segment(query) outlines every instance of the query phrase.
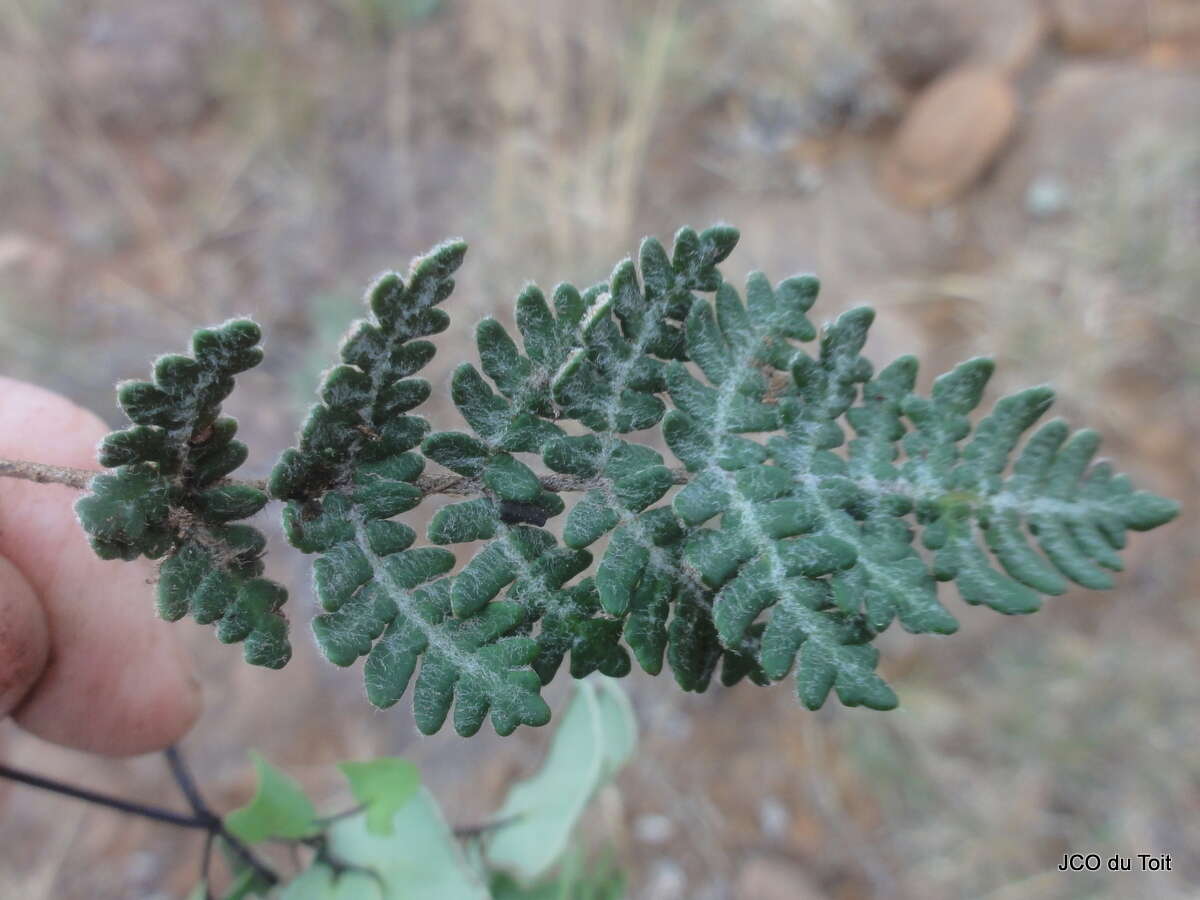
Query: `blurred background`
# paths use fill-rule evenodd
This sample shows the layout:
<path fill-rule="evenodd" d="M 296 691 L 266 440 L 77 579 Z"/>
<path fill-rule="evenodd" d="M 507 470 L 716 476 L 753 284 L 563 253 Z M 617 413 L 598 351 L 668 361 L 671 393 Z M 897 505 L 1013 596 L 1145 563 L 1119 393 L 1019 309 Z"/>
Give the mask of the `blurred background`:
<path fill-rule="evenodd" d="M 185 347 L 192 328 L 251 313 L 267 332 L 267 358 L 227 403 L 252 449 L 247 474 L 260 477 L 288 443 L 366 283 L 450 234 L 472 245 L 429 376 L 434 428 L 460 427 L 444 393 L 452 366 L 474 356 L 472 324 L 488 312 L 510 321 L 510 301 L 525 281 L 595 283 L 645 235 L 728 220 L 743 233 L 725 274 L 819 272 L 826 287 L 813 315 L 821 322 L 865 301 L 880 310 L 869 353 L 879 365 L 906 351 L 923 359 L 922 387 L 960 359 L 986 352 L 999 362 L 991 395 L 1045 381 L 1059 388 L 1058 412 L 1105 433 L 1105 451 L 1142 486 L 1184 501 L 1183 520 L 1133 542 L 1115 592 L 1071 591 L 1031 619 L 1005 619 L 944 598 L 964 626 L 954 639 L 885 635 L 883 672 L 903 699 L 896 713 L 798 707 L 788 683 L 682 695 L 666 676 L 627 678 L 643 729 L 643 752 L 596 808 L 599 832 L 631 874 L 630 897 L 651 900 L 775 900 L 779 898 L 1186 898 L 1200 896 L 1200 563 L 1197 538 L 1200 418 L 1200 2 L 1191 0 L 878 0 L 613 0 L 504 3 L 493 0 L 0 0 L 0 372 L 53 387 L 118 424 L 111 384 L 145 374 L 152 355 Z M 183 624 L 202 671 L 208 712 L 185 746 L 214 805 L 229 809 L 252 790 L 245 749 L 253 746 L 337 804 L 333 761 L 398 752 L 416 760 L 454 823 L 476 822 L 540 757 L 546 734 L 418 737 L 405 701 L 383 714 L 367 708 L 359 675 L 323 664 L 307 636 L 308 563 L 280 547 L 276 525 L 263 517 L 274 537 L 269 572 L 291 586 L 296 657 L 284 674 L 251 669 L 203 628 Z M 196 879 L 201 838 L 23 789 L 3 788 L 0 896 L 27 898 L 181 897 Z M 38 745 L 4 729 L 5 754 L 16 764 L 160 803 L 176 801 L 159 758 L 106 762 Z M 1063 852 L 1171 853 L 1174 870 L 1158 874 L 1058 873 Z"/>

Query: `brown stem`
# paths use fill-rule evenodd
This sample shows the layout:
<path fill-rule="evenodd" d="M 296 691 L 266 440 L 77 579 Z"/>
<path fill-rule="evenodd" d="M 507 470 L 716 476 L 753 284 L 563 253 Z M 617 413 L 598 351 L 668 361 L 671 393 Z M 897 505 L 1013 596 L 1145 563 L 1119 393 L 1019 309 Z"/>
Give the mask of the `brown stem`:
<path fill-rule="evenodd" d="M 0 459 L 0 477 L 13 477 L 45 484 L 52 483 L 62 484 L 81 490 L 86 489 L 91 478 L 100 472 L 92 470 L 51 465 L 23 460 Z M 451 474 L 427 474 L 419 477 L 415 483 L 425 495 L 437 494 L 460 495 L 483 495 L 484 489 L 481 479 Z M 610 480 L 565 474 L 547 474 L 539 477 L 545 490 L 558 493 L 585 491 L 606 486 Z M 227 484 L 242 484 L 266 491 L 266 480 L 242 481 L 230 479 L 221 482 Z M 683 468 L 672 469 L 674 484 L 686 484 L 689 477 Z"/>
<path fill-rule="evenodd" d="M 62 484 L 81 490 L 86 489 L 90 479 L 98 472 L 79 468 L 57 466 L 24 460 L 16 460 L 0 459 L 0 477 L 13 477 L 45 484 L 53 483 Z"/>

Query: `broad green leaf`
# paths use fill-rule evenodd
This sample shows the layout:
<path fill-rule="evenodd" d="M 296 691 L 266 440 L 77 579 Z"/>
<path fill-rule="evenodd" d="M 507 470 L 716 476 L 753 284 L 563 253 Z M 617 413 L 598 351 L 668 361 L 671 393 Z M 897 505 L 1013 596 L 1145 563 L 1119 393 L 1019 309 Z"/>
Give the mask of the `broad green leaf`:
<path fill-rule="evenodd" d="M 335 872 L 333 868 L 321 863 L 315 863 L 284 887 L 279 894 L 279 900 L 382 900 L 384 895 L 379 881 L 370 874 L 354 871 Z"/>
<path fill-rule="evenodd" d="M 357 801 L 364 806 L 367 828 L 372 834 L 383 836 L 392 835 L 392 821 L 397 811 L 409 801 L 420 785 L 419 771 L 413 763 L 401 758 L 387 757 L 364 762 L 347 761 L 339 764 L 339 768 L 350 783 L 351 791 Z"/>
<path fill-rule="evenodd" d="M 224 818 L 225 825 L 234 836 L 251 844 L 274 838 L 285 839 L 298 839 L 314 833 L 316 812 L 310 800 L 296 781 L 271 765 L 259 754 L 252 751 L 251 755 L 257 774 L 257 786 L 255 794 L 248 804 L 227 814 Z"/>
<path fill-rule="evenodd" d="M 358 815 L 335 823 L 328 831 L 328 850 L 339 861 L 374 872 L 376 879 L 359 874 L 349 882 L 358 893 L 352 892 L 339 881 L 333 884 L 336 893 L 324 895 L 342 900 L 353 898 L 388 900 L 490 900 L 490 894 L 466 859 L 429 792 L 420 787 L 393 816 L 391 836 L 382 837 L 369 830 L 366 815 Z M 302 886 L 305 891 L 329 884 L 330 880 L 324 873 L 306 874 Z M 285 894 L 286 900 L 324 896 L 316 893 L 298 893 L 293 896 Z"/>
<path fill-rule="evenodd" d="M 525 883 L 536 881 L 551 869 L 567 847 L 574 828 L 597 791 L 612 778 L 634 750 L 637 729 L 633 711 L 622 689 L 610 679 L 595 676 L 577 683 L 575 693 L 558 727 L 544 765 L 533 777 L 512 787 L 495 817 L 506 823 L 491 833 L 484 845 L 485 858 L 493 866 L 508 871 Z"/>

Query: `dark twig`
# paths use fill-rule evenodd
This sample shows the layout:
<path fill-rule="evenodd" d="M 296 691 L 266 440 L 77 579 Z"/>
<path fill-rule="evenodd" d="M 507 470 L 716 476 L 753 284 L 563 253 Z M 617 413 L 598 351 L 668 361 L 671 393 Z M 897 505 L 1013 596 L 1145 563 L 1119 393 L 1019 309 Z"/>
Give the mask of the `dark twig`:
<path fill-rule="evenodd" d="M 279 876 L 267 866 L 244 844 L 226 829 L 221 818 L 210 809 L 197 788 L 195 781 L 178 747 L 171 746 L 164 753 L 170 770 L 177 785 L 191 806 L 197 820 L 206 822 L 211 837 L 216 837 L 223 841 L 233 854 L 271 885 L 279 882 Z"/>
<path fill-rule="evenodd" d="M 205 900 L 211 900 L 212 894 L 209 883 L 212 855 L 215 835 L 213 831 L 209 830 L 206 834 L 201 863 L 200 878 L 200 883 L 204 886 Z"/>
<path fill-rule="evenodd" d="M 217 818 L 211 811 L 201 796 L 193 778 L 180 752 L 176 746 L 172 746 L 163 751 L 174 780 L 198 818 L 213 819 Z"/>
<path fill-rule="evenodd" d="M 0 765 L 0 776 L 25 785 L 81 800 L 111 809 L 160 822 L 187 828 L 209 830 L 209 822 L 201 818 L 93 791 L 27 772 L 5 765 Z"/>
<path fill-rule="evenodd" d="M 279 876 L 261 861 L 240 841 L 226 830 L 222 821 L 204 802 L 178 751 L 173 748 L 166 753 L 173 777 L 192 807 L 191 815 L 94 791 L 0 764 L 0 777 L 28 786 L 91 803 L 95 805 L 158 822 L 206 832 L 205 859 L 205 871 L 213 839 L 218 838 L 228 846 L 231 852 L 268 884 L 278 884 Z"/>

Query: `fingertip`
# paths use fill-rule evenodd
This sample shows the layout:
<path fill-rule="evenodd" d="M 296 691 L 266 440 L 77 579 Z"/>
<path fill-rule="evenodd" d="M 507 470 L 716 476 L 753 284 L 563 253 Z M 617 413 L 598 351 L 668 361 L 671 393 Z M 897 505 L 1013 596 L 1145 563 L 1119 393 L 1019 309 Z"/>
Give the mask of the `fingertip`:
<path fill-rule="evenodd" d="M 104 735 L 109 745 L 94 751 L 113 755 L 127 756 L 161 750 L 177 742 L 189 732 L 202 712 L 202 694 L 190 652 L 179 638 L 177 630 L 161 620 L 147 617 L 146 623 L 152 633 L 152 649 L 130 663 L 124 671 L 121 691 L 127 702 L 121 704 L 120 714 L 128 720 L 128 728 Z"/>
<path fill-rule="evenodd" d="M 0 555 L 0 717 L 6 716 L 21 703 L 42 674 L 49 656 L 49 631 L 45 616 L 33 588 L 18 569 L 6 558 Z"/>
<path fill-rule="evenodd" d="M 151 567 L 144 564 L 120 562 L 103 563 L 93 559 L 88 567 L 113 567 L 111 574 L 98 572 L 92 581 L 97 587 L 84 606 L 91 614 L 60 615 L 50 628 L 55 651 L 42 677 L 13 716 L 19 727 L 45 740 L 87 752 L 112 756 L 131 756 L 160 750 L 179 740 L 192 726 L 201 712 L 201 697 L 190 654 L 171 625 L 154 617 L 151 610 L 136 603 Z M 77 585 L 83 580 L 75 576 L 68 581 Z"/>

